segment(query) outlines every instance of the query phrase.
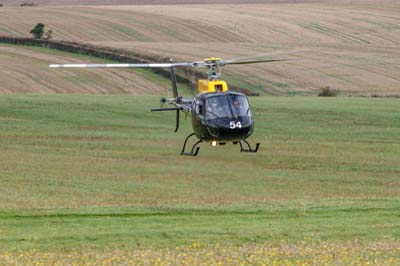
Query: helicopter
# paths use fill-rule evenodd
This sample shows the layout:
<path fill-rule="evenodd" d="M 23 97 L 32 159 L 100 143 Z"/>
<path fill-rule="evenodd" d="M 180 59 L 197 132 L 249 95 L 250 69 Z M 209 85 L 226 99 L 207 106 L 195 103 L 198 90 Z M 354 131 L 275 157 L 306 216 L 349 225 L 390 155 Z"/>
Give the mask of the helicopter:
<path fill-rule="evenodd" d="M 254 149 L 246 139 L 252 135 L 254 128 L 254 121 L 249 102 L 247 96 L 242 93 L 229 90 L 226 81 L 218 79 L 221 73 L 221 68 L 231 64 L 247 64 L 286 61 L 291 59 L 266 59 L 262 60 L 248 59 L 225 60 L 215 57 L 211 57 L 201 61 L 187 62 L 175 62 L 171 59 L 166 63 L 139 63 L 85 64 L 52 64 L 48 66 L 51 68 L 169 68 L 172 86 L 173 98 L 162 98 L 160 102 L 170 104 L 173 107 L 152 108 L 149 110 L 154 112 L 163 111 L 176 111 L 176 122 L 175 133 L 179 128 L 181 111 L 187 115 L 191 116 L 193 132 L 185 138 L 180 155 L 197 156 L 200 148 L 198 145 L 203 142 L 208 142 L 214 147 L 231 142 L 240 146 L 240 152 L 256 153 L 259 149 L 260 143 L 256 143 Z M 208 78 L 198 80 L 198 95 L 192 99 L 184 98 L 178 94 L 177 80 L 175 71 L 175 67 L 206 68 Z M 198 139 L 187 152 L 186 149 L 188 141 L 191 137 L 195 137 Z"/>

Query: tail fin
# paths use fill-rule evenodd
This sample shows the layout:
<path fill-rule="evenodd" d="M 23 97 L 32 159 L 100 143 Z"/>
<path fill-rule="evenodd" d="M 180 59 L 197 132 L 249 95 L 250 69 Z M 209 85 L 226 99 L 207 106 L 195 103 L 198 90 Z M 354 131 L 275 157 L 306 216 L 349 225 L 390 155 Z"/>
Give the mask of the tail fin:
<path fill-rule="evenodd" d="M 171 78 L 173 94 L 173 96 L 177 102 L 179 101 L 179 97 L 177 87 L 177 81 L 175 72 L 174 67 L 175 66 L 171 66 L 170 68 Z M 179 121 L 180 123 L 179 114 L 179 110 L 176 110 L 176 125 L 175 132 L 177 132 L 179 128 Z M 171 58 L 170 60 L 171 64 L 173 61 Z"/>

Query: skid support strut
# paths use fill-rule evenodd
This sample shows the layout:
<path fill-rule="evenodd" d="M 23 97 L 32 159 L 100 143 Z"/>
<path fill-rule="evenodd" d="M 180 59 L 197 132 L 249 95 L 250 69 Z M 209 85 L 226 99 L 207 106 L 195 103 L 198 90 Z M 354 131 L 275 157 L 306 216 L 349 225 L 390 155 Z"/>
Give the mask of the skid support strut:
<path fill-rule="evenodd" d="M 185 152 L 187 142 L 189 138 L 195 135 L 196 134 L 192 133 L 188 135 L 185 140 L 184 143 L 182 150 L 180 154 L 181 155 L 195 156 L 197 155 L 200 148 L 201 147 L 196 147 L 198 144 L 202 142 L 202 140 L 198 140 L 192 147 L 190 152 Z"/>
<path fill-rule="evenodd" d="M 252 148 L 249 143 L 245 140 L 241 140 L 240 142 L 239 140 L 240 148 L 241 148 L 240 152 L 249 152 L 256 153 L 258 151 L 260 143 L 256 143 L 256 145 L 255 149 Z M 243 148 L 243 146 L 242 142 L 244 142 L 247 146 L 247 148 Z"/>

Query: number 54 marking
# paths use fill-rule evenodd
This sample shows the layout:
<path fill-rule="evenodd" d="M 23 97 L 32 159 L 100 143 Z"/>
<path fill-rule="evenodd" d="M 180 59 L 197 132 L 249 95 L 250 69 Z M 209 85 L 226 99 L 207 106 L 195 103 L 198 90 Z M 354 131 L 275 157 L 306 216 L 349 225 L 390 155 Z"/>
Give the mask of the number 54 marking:
<path fill-rule="evenodd" d="M 235 121 L 230 121 L 230 128 L 232 129 L 239 128 L 243 127 L 241 125 L 241 123 L 239 120 L 236 124 Z"/>

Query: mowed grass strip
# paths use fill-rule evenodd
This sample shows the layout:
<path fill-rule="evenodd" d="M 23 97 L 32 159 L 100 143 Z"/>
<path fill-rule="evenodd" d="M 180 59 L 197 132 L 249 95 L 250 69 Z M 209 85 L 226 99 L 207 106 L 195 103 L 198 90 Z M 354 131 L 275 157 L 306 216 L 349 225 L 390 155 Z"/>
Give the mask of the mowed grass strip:
<path fill-rule="evenodd" d="M 256 211 L 238 211 L 196 210 L 186 209 L 143 212 L 132 211 L 109 214 L 96 213 L 88 214 L 18 215 L 3 214 L 0 216 L 2 228 L 1 241 L 1 249 L 35 249 L 52 250 L 62 248 L 74 249 L 78 247 L 97 248 L 101 249 L 113 247 L 120 248 L 132 247 L 134 248 L 143 247 L 166 248 L 189 245 L 194 242 L 206 245 L 219 243 L 223 245 L 242 245 L 248 243 L 279 243 L 283 241 L 291 243 L 298 243 L 306 239 L 315 242 L 327 241 L 336 242 L 358 240 L 364 242 L 382 240 L 391 242 L 396 241 L 400 236 L 398 215 L 400 206 L 394 204 L 393 208 L 373 208 L 369 209 L 357 208 L 338 209 L 329 208 L 310 209 L 304 212 L 299 209 L 294 210 Z"/>
<path fill-rule="evenodd" d="M 297 242 L 307 237 L 319 240 L 355 240 L 369 241 L 398 239 L 400 222 L 398 214 L 400 210 L 399 190 L 400 158 L 400 117 L 397 99 L 283 97 L 268 97 L 250 98 L 256 123 L 255 134 L 248 140 L 263 143 L 258 154 L 244 154 L 239 152 L 239 147 L 231 144 L 214 148 L 202 143 L 199 156 L 195 158 L 178 156 L 184 137 L 191 132 L 190 119 L 183 119 L 180 133 L 174 133 L 174 113 L 149 113 L 148 108 L 158 106 L 158 97 L 119 95 L 1 95 L 0 100 L 0 243 L 1 249 L 26 248 L 53 249 L 78 246 L 98 248 L 142 246 L 169 247 L 189 244 L 193 241 L 208 244 L 220 242 L 231 244 L 257 243 L 286 241 Z"/>

